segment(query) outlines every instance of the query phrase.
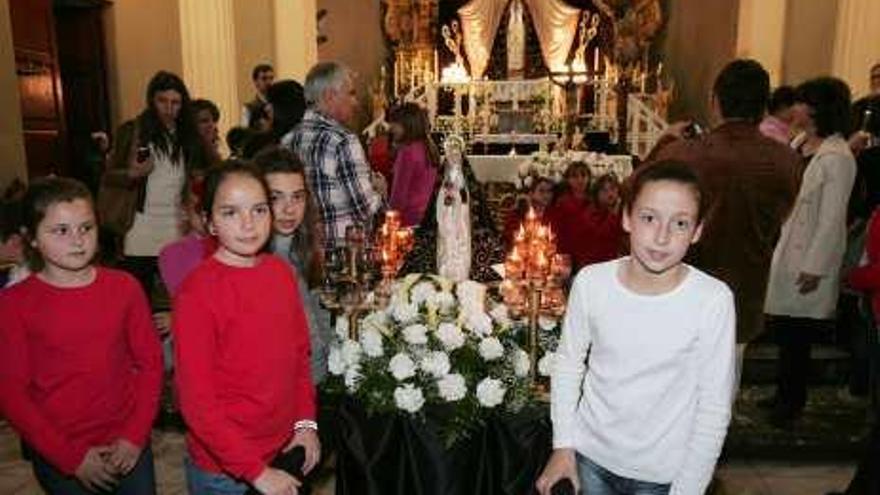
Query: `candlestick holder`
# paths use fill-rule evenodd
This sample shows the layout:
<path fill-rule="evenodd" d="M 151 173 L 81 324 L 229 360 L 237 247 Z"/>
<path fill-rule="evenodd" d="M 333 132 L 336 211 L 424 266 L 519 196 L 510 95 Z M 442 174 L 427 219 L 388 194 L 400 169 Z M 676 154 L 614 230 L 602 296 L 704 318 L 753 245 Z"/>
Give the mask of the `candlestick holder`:
<path fill-rule="evenodd" d="M 541 316 L 561 317 L 565 310 L 564 285 L 571 272 L 571 262 L 569 256 L 557 253 L 555 236 L 549 226 L 541 223 L 533 209 L 530 209 L 514 238 L 514 244 L 505 261 L 505 279 L 500 286 L 500 294 L 514 317 L 526 317 L 528 324 L 528 342 L 530 363 L 529 378 L 533 388 L 540 389 L 537 378 L 537 367 L 539 347 L 539 321 Z"/>

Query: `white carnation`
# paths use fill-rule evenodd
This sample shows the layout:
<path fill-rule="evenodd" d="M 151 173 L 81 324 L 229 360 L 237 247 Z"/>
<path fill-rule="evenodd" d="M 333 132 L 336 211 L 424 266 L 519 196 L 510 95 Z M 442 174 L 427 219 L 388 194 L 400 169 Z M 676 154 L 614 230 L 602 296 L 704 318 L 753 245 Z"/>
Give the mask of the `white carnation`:
<path fill-rule="evenodd" d="M 492 308 L 489 314 L 495 321 L 504 326 L 509 325 L 511 321 L 509 314 L 509 310 L 507 306 L 503 304 L 498 304 Z"/>
<path fill-rule="evenodd" d="M 428 297 L 427 303 L 438 308 L 442 312 L 448 312 L 455 306 L 456 302 L 455 298 L 450 292 L 444 292 L 436 291 Z"/>
<path fill-rule="evenodd" d="M 394 319 L 403 324 L 411 322 L 418 317 L 418 306 L 414 304 L 409 304 L 399 301 L 392 305 L 392 315 Z"/>
<path fill-rule="evenodd" d="M 362 349 L 359 343 L 350 339 L 346 339 L 342 344 L 342 357 L 345 363 L 346 367 L 357 366 L 360 362 Z"/>
<path fill-rule="evenodd" d="M 328 369 L 331 374 L 338 376 L 343 375 L 345 372 L 346 367 L 341 350 L 337 345 L 333 345 L 330 349 L 328 357 Z"/>
<path fill-rule="evenodd" d="M 397 407 L 410 413 L 418 412 L 423 406 L 425 402 L 424 395 L 420 389 L 411 384 L 406 384 L 395 389 L 394 394 L 395 403 Z"/>
<path fill-rule="evenodd" d="M 431 282 L 423 281 L 414 286 L 410 293 L 410 302 L 417 305 L 429 300 L 430 300 L 431 296 L 437 291 Z"/>
<path fill-rule="evenodd" d="M 348 338 L 349 334 L 349 330 L 350 324 L 348 318 L 344 316 L 340 316 L 336 318 L 335 327 L 335 332 L 338 337 L 342 339 Z"/>
<path fill-rule="evenodd" d="M 558 324 L 558 320 L 554 318 L 542 315 L 538 318 L 538 323 L 541 329 L 545 331 L 550 331 L 555 329 Z"/>
<path fill-rule="evenodd" d="M 383 333 L 387 331 L 388 318 L 387 315 L 384 311 L 373 311 L 362 320 L 362 328 L 371 328 Z"/>
<path fill-rule="evenodd" d="M 404 353 L 398 353 L 390 360 L 388 368 L 397 381 L 402 381 L 415 375 L 416 369 L 416 365 L 410 356 Z"/>
<path fill-rule="evenodd" d="M 451 367 L 449 356 L 444 351 L 433 351 L 425 355 L 422 359 L 420 365 L 421 369 L 436 378 L 442 377 L 448 373 Z"/>
<path fill-rule="evenodd" d="M 446 375 L 437 381 L 438 392 L 441 398 L 448 402 L 457 401 L 462 399 L 465 397 L 467 390 L 465 379 L 461 374 L 455 373 Z"/>
<path fill-rule="evenodd" d="M 423 345 L 427 343 L 427 334 L 428 330 L 426 326 L 422 324 L 414 324 L 408 326 L 403 329 L 403 337 L 406 342 L 412 345 Z"/>
<path fill-rule="evenodd" d="M 384 354 L 382 334 L 373 328 L 366 328 L 361 332 L 360 339 L 360 343 L 365 354 L 370 357 L 380 357 Z"/>
<path fill-rule="evenodd" d="M 554 370 L 556 357 L 555 353 L 551 352 L 547 352 L 540 358 L 537 364 L 538 373 L 543 376 L 550 376 Z"/>
<path fill-rule="evenodd" d="M 441 323 L 438 328 L 436 333 L 437 337 L 448 352 L 462 347 L 465 343 L 465 335 L 456 324 L 449 323 Z"/>
<path fill-rule="evenodd" d="M 483 312 L 471 312 L 466 315 L 465 327 L 469 329 L 472 332 L 480 336 L 487 336 L 491 334 L 493 326 L 491 317 Z"/>
<path fill-rule="evenodd" d="M 506 390 L 501 381 L 497 379 L 487 377 L 478 383 L 476 390 L 476 395 L 478 400 L 481 405 L 488 408 L 492 408 L 502 403 L 506 392 Z"/>
<path fill-rule="evenodd" d="M 521 377 L 527 376 L 530 370 L 531 362 L 529 354 L 520 348 L 517 348 L 513 355 L 513 366 L 515 375 Z"/>
<path fill-rule="evenodd" d="M 482 340 L 479 345 L 479 353 L 484 360 L 491 361 L 502 357 L 504 353 L 504 347 L 498 339 L 494 337 L 489 337 Z"/>
<path fill-rule="evenodd" d="M 345 371 L 344 381 L 346 387 L 349 392 L 356 392 L 362 378 L 362 374 L 359 365 L 350 367 Z"/>

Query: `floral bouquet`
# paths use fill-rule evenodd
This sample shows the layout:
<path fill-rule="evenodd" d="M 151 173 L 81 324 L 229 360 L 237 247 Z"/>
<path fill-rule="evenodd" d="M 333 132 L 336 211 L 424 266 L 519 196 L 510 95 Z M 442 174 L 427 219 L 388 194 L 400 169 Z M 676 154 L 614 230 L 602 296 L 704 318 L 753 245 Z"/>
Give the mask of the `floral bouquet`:
<path fill-rule="evenodd" d="M 518 170 L 519 189 L 524 190 L 528 190 L 537 179 L 547 179 L 551 181 L 555 184 L 560 182 L 572 158 L 568 154 L 557 151 L 550 152 L 542 151 L 537 151 L 520 163 Z"/>
<path fill-rule="evenodd" d="M 329 386 L 358 400 L 370 414 L 399 412 L 424 419 L 429 411 L 435 419 L 447 447 L 464 437 L 495 411 L 517 412 L 535 399 L 528 376 L 531 362 L 525 348 L 526 333 L 524 324 L 511 318 L 505 305 L 492 303 L 486 308 L 486 286 L 473 281 L 464 281 L 457 284 L 436 275 L 412 274 L 395 282 L 389 306 L 369 313 L 359 321 L 359 337 L 357 341 L 349 338 L 347 319 L 339 317 L 329 356 Z M 542 344 L 555 349 L 557 321 L 542 320 Z M 544 374 L 549 374 L 553 356 L 549 353 L 542 358 L 539 366 Z"/>

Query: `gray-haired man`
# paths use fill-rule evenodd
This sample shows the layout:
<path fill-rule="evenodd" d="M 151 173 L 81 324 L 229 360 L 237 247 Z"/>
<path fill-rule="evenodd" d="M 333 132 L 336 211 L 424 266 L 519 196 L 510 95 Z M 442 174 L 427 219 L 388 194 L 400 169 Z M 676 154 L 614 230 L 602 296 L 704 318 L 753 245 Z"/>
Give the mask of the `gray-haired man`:
<path fill-rule="evenodd" d="M 324 249 L 335 248 L 343 242 L 347 225 L 359 225 L 369 228 L 373 217 L 384 205 L 384 198 L 374 188 L 371 181 L 371 171 L 362 146 L 356 135 L 343 125 L 353 118 L 357 103 L 352 74 L 348 68 L 334 61 L 316 64 L 308 73 L 305 84 L 305 97 L 309 107 L 300 123 L 291 135 L 289 145 L 305 165 L 307 181 L 316 198 L 324 226 Z"/>

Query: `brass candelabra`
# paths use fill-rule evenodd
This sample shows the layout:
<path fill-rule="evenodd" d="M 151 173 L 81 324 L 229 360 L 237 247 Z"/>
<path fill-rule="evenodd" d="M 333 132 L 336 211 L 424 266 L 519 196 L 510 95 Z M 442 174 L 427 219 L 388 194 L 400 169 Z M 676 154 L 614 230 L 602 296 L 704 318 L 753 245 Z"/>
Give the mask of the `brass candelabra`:
<path fill-rule="evenodd" d="M 514 317 L 528 316 L 528 342 L 530 362 L 529 378 L 533 385 L 537 385 L 537 366 L 539 346 L 538 334 L 540 317 L 544 315 L 558 318 L 564 313 L 565 305 L 564 284 L 571 271 L 571 261 L 569 256 L 556 252 L 556 238 L 549 226 L 540 222 L 534 210 L 530 208 L 514 239 L 514 244 L 505 261 L 505 278 L 500 287 L 502 298 Z"/>

